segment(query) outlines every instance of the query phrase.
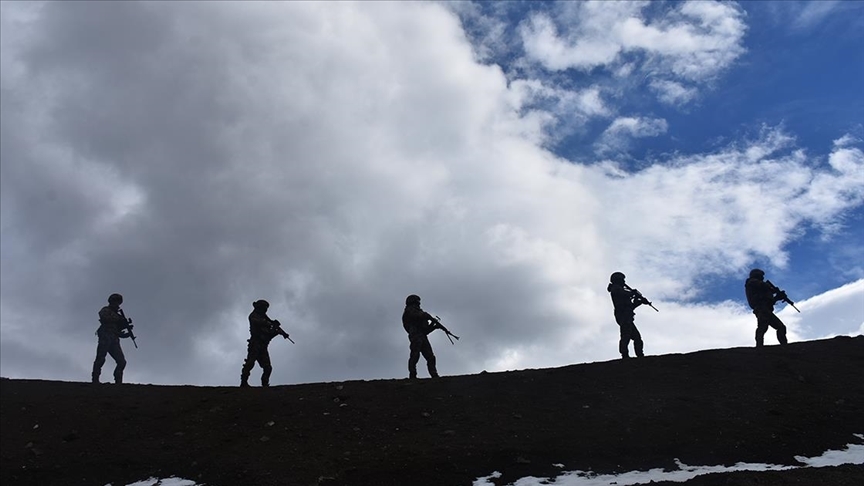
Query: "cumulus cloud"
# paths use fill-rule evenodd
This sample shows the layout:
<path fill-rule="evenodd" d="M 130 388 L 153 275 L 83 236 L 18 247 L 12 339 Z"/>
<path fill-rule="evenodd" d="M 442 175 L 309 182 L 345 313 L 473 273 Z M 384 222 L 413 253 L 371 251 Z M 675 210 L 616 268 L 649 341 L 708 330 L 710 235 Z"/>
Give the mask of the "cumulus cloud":
<path fill-rule="evenodd" d="M 668 73 L 690 81 L 704 80 L 713 76 L 727 67 L 744 52 L 741 42 L 746 29 L 742 12 L 732 4 L 712 2 L 685 2 L 659 19 L 649 19 L 643 13 L 651 2 L 617 2 L 611 5 L 605 2 L 574 2 L 563 4 L 561 15 L 554 17 L 544 13 L 537 13 L 523 26 L 522 35 L 526 53 L 531 58 L 552 71 L 572 68 L 589 70 L 596 67 L 611 68 L 623 62 L 626 54 L 645 55 L 645 61 L 650 69 Z"/>
<path fill-rule="evenodd" d="M 692 282 L 706 272 L 737 272 L 759 255 L 782 267 L 785 247 L 800 224 L 828 225 L 862 201 L 862 153 L 851 141 L 820 157 L 796 148 L 794 137 L 770 126 L 761 137 L 703 154 L 680 155 L 634 174 L 607 164 L 579 165 L 563 160 L 544 148 L 543 125 L 554 122 L 557 106 L 543 106 L 543 99 L 565 100 L 569 111 L 587 116 L 611 116 L 601 88 L 562 91 L 544 84 L 510 83 L 498 65 L 480 63 L 455 14 L 440 5 L 425 3 L 73 3 L 17 4 L 1 4 L 3 70 L 0 74 L 0 215 L 2 219 L 0 293 L 0 356 L 4 376 L 87 380 L 95 346 L 96 313 L 111 292 L 124 293 L 127 313 L 135 319 L 140 349 L 129 351 L 129 381 L 161 383 L 236 384 L 248 334 L 246 317 L 255 298 L 270 300 L 272 315 L 284 322 L 298 345 L 273 343 L 274 383 L 403 377 L 408 343 L 399 323 L 405 296 L 413 292 L 463 340 L 453 347 L 437 333 L 431 336 L 445 374 L 615 358 L 617 334 L 605 285 L 611 270 L 623 269 L 662 305 L 663 313 L 639 313 L 653 352 L 750 343 L 753 322 L 739 302 L 708 306 L 693 303 Z M 701 19 L 679 37 L 694 40 L 738 28 L 727 5 L 677 7 L 682 18 Z M 677 24 L 640 24 L 664 38 L 638 41 L 673 61 L 688 57 L 668 45 Z M 666 130 L 663 120 L 635 118 L 614 123 L 612 133 L 646 137 Z M 575 14 L 599 15 L 600 5 L 574 6 Z M 615 2 L 606 15 L 620 19 L 627 7 Z"/>
<path fill-rule="evenodd" d="M 592 118 L 608 116 L 611 112 L 603 98 L 599 87 L 593 86 L 582 90 L 564 89 L 537 79 L 520 79 L 510 82 L 506 95 L 512 109 L 519 113 L 523 124 L 528 128 L 524 133 L 529 134 L 538 143 L 555 139 L 557 134 L 568 133 L 574 129 L 585 126 Z M 564 124 L 568 128 L 561 128 Z"/>
<path fill-rule="evenodd" d="M 805 337 L 809 339 L 827 338 L 839 335 L 861 335 L 864 328 L 864 278 L 821 294 L 796 303 L 800 313 L 787 306 L 779 314 L 787 325 L 794 328 Z"/>
<path fill-rule="evenodd" d="M 656 92 L 659 100 L 664 103 L 677 106 L 684 105 L 695 99 L 698 94 L 698 90 L 691 87 L 687 87 L 680 83 L 674 81 L 664 80 L 655 80 L 650 82 L 650 88 Z"/>
<path fill-rule="evenodd" d="M 665 119 L 637 117 L 619 117 L 612 122 L 602 134 L 596 145 L 596 152 L 599 154 L 605 154 L 626 151 L 629 146 L 629 142 L 634 138 L 652 137 L 665 133 L 668 129 L 668 125 Z"/>
<path fill-rule="evenodd" d="M 829 171 L 815 167 L 803 152 L 794 148 L 794 140 L 776 129 L 767 129 L 760 138 L 746 144 L 734 145 L 712 154 L 682 156 L 632 175 L 625 176 L 603 193 L 611 198 L 606 204 L 621 204 L 620 200 L 640 201 L 638 205 L 621 211 L 616 224 L 625 225 L 627 221 L 640 221 L 639 245 L 665 249 L 650 256 L 665 268 L 666 273 L 693 272 L 699 266 L 729 270 L 743 267 L 756 256 L 768 258 L 777 266 L 786 266 L 787 255 L 783 248 L 801 224 L 829 225 L 846 209 L 860 205 L 864 196 L 864 158 L 860 152 L 835 149 L 828 158 L 835 161 Z M 667 238 L 674 233 L 677 242 L 671 245 Z"/>

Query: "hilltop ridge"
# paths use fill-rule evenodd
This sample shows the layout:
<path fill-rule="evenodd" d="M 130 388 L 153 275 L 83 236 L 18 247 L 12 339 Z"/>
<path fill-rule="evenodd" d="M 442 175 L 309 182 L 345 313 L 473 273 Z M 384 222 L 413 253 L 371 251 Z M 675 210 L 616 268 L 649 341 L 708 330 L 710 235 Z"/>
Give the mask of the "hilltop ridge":
<path fill-rule="evenodd" d="M 741 462 L 799 465 L 794 455 L 814 456 L 856 441 L 854 434 L 864 434 L 864 335 L 765 347 L 722 349 L 539 369 L 443 377 L 438 380 L 373 380 L 289 385 L 259 388 L 95 384 L 3 378 L 0 382 L 0 480 L 6 485 L 124 485 L 151 477 L 178 476 L 212 486 L 268 485 L 470 485 L 474 479 L 500 472 L 495 484 L 508 484 L 524 476 L 553 477 L 564 471 L 579 470 L 606 473 L 676 467 L 675 458 L 689 465 L 730 465 Z M 713 474 L 688 481 L 688 485 L 864 484 L 864 465 L 774 472 Z"/>

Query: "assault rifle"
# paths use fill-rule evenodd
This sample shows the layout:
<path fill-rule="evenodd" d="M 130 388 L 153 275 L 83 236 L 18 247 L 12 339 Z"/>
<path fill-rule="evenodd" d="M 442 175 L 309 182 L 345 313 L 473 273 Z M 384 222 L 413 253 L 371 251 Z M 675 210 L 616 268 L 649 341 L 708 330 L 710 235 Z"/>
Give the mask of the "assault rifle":
<path fill-rule="evenodd" d="M 646 298 L 636 289 L 631 288 L 624 283 L 624 288 L 632 292 L 639 302 L 647 305 L 659 313 L 659 310 L 653 306 L 653 304 Z"/>
<path fill-rule="evenodd" d="M 459 340 L 459 336 L 457 336 L 449 331 L 440 321 L 440 317 L 436 316 L 432 319 L 434 328 L 443 330 L 447 336 L 451 343 L 455 345 L 455 343 L 452 338 Z"/>
<path fill-rule="evenodd" d="M 800 313 L 800 310 L 797 308 L 792 300 L 788 298 L 786 292 L 780 289 L 773 284 L 770 280 L 766 280 L 766 284 L 768 285 L 772 292 L 776 294 L 776 298 L 788 304 L 793 307 L 796 311 Z"/>
<path fill-rule="evenodd" d="M 132 330 L 133 327 L 131 318 L 126 318 L 125 314 L 123 309 L 119 309 L 119 314 L 126 320 L 126 324 L 121 331 L 123 330 L 127 331 L 128 335 L 132 340 L 133 344 L 137 350 L 138 347 L 136 341 L 136 337 Z"/>
<path fill-rule="evenodd" d="M 281 335 L 284 339 L 288 339 L 293 344 L 297 344 L 289 337 L 288 333 L 281 328 L 281 324 L 278 320 L 274 320 L 272 321 L 274 325 L 273 329 L 277 335 Z"/>

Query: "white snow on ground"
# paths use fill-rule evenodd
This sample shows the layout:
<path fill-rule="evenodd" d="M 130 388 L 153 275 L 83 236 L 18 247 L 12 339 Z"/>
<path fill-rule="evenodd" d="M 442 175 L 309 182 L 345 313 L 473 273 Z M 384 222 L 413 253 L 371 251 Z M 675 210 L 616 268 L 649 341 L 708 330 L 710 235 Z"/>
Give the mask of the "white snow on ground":
<path fill-rule="evenodd" d="M 151 478 L 133 483 L 126 486 L 205 486 L 203 485 L 199 485 L 194 481 L 172 477 L 164 479 Z M 111 486 L 110 483 L 105 486 Z"/>
<path fill-rule="evenodd" d="M 607 486 L 612 483 L 621 486 L 647 484 L 653 481 L 662 481 L 683 482 L 704 474 L 740 471 L 762 471 L 796 469 L 802 467 L 823 467 L 847 464 L 864 464 L 864 444 L 848 444 L 845 450 L 829 450 L 817 457 L 810 458 L 802 456 L 795 456 L 796 460 L 806 466 L 795 466 L 749 463 L 738 463 L 733 466 L 690 466 L 674 460 L 680 469 L 673 471 L 665 471 L 661 468 L 644 471 L 631 471 L 619 474 L 597 475 L 591 472 L 576 471 L 566 472 L 553 479 L 545 478 L 525 477 L 518 480 L 511 486 L 540 486 L 552 484 L 556 486 Z M 473 482 L 473 486 L 494 486 L 489 479 L 501 477 L 497 471 L 488 476 L 479 478 Z M 860 439 L 864 441 L 864 434 L 853 434 Z"/>
<path fill-rule="evenodd" d="M 542 486 L 552 484 L 556 486 L 607 486 L 612 483 L 621 486 L 647 484 L 653 481 L 662 481 L 683 482 L 703 474 L 742 471 L 769 471 L 795 469 L 805 467 L 824 467 L 848 464 L 864 464 L 864 444 L 848 444 L 845 450 L 829 450 L 816 457 L 793 456 L 805 466 L 796 466 L 750 463 L 738 463 L 733 466 L 691 466 L 675 460 L 679 469 L 675 471 L 665 471 L 661 468 L 652 469 L 647 471 L 631 471 L 619 474 L 610 474 L 598 475 L 591 472 L 576 471 L 566 472 L 553 479 L 528 476 L 520 479 L 510 486 Z M 205 486 L 190 480 L 172 477 L 164 479 L 151 478 L 126 485 L 128 486 Z M 490 479 L 501 477 L 501 473 L 496 471 L 488 476 L 479 478 L 473 482 L 473 486 L 494 486 Z M 859 439 L 864 441 L 864 434 L 853 434 Z M 555 467 L 565 467 L 557 463 Z"/>

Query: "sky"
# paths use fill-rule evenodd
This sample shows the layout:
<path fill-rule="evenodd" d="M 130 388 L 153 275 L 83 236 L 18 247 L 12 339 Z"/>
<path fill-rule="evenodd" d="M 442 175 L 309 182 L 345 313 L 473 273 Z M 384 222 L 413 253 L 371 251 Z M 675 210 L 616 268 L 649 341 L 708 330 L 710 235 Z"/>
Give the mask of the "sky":
<path fill-rule="evenodd" d="M 611 272 L 620 271 L 660 309 L 639 308 L 635 317 L 649 355 L 754 345 L 755 319 L 744 301 L 743 281 L 756 266 L 793 299 L 801 312 L 779 305 L 791 342 L 864 332 L 864 2 L 151 2 L 0 2 L 0 373 L 3 377 L 87 381 L 95 354 L 97 313 L 112 292 L 124 294 L 124 310 L 134 321 L 139 349 L 125 339 L 126 382 L 230 386 L 239 383 L 252 301 L 264 298 L 297 345 L 279 339 L 270 345 L 274 384 L 406 377 L 408 342 L 400 321 L 406 295 L 413 294 L 461 340 L 452 346 L 440 331 L 429 335 L 443 375 L 559 366 L 616 359 L 618 332 L 606 286 Z"/>

